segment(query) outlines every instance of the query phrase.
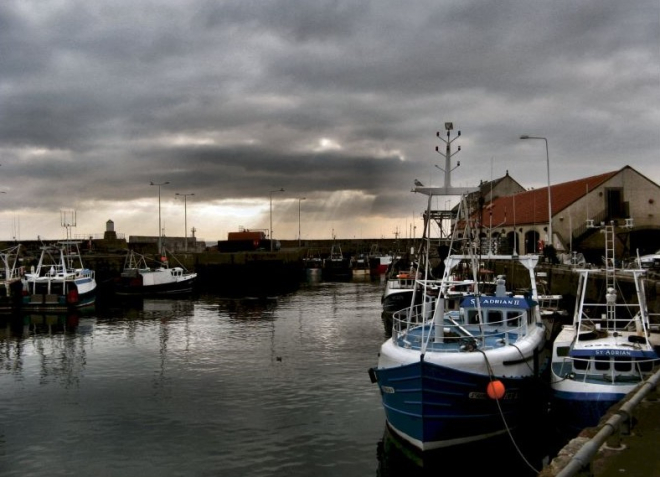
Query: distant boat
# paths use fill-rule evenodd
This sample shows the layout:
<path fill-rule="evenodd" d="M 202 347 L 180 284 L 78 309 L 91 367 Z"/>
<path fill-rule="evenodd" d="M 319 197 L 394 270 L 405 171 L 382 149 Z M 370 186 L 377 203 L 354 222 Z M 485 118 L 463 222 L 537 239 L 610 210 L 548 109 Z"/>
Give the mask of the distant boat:
<path fill-rule="evenodd" d="M 308 249 L 306 256 L 302 259 L 303 263 L 303 267 L 306 269 L 320 270 L 323 266 L 323 260 L 320 253 L 317 249 Z"/>
<path fill-rule="evenodd" d="M 359 253 L 358 255 L 351 257 L 350 261 L 350 265 L 353 275 L 354 276 L 359 275 L 366 276 L 370 274 L 368 255 L 364 253 Z"/>
<path fill-rule="evenodd" d="M 595 426 L 611 407 L 622 399 L 651 375 L 655 365 L 659 363 L 659 356 L 651 341 L 650 322 L 643 277 L 648 273 L 645 268 L 629 269 L 616 269 L 614 261 L 615 225 L 605 225 L 605 269 L 586 268 L 574 270 L 579 276 L 576 297 L 576 306 L 571 324 L 563 326 L 553 343 L 551 370 L 552 407 L 560 418 L 563 429 L 572 432 Z M 617 277 L 631 277 L 635 292 L 623 293 Z"/>
<path fill-rule="evenodd" d="M 197 277 L 196 273 L 187 270 L 181 266 L 169 267 L 169 260 L 174 258 L 165 251 L 161 255 L 157 266 L 152 267 L 147 264 L 146 257 L 133 251 L 129 251 L 126 257 L 124 267 L 115 288 L 116 294 L 121 295 L 141 296 L 170 295 L 179 295 L 192 292 Z"/>
<path fill-rule="evenodd" d="M 391 263 L 393 258 L 391 254 L 382 253 L 378 251 L 378 245 L 373 245 L 370 252 L 368 257 L 369 271 L 372 276 L 378 276 L 386 274 Z"/>
<path fill-rule="evenodd" d="M 97 287 L 95 272 L 87 268 L 83 264 L 78 241 L 68 240 L 51 245 L 41 246 L 41 254 L 36 267 L 32 266 L 29 273 L 25 273 L 23 280 L 23 298 L 21 306 L 23 311 L 60 311 L 91 306 L 95 305 Z"/>
<path fill-rule="evenodd" d="M 335 242 L 332 246 L 330 255 L 323 260 L 322 275 L 322 279 L 328 281 L 343 281 L 352 279 L 353 273 L 350 263 L 350 259 L 343 254 L 340 245 Z"/>

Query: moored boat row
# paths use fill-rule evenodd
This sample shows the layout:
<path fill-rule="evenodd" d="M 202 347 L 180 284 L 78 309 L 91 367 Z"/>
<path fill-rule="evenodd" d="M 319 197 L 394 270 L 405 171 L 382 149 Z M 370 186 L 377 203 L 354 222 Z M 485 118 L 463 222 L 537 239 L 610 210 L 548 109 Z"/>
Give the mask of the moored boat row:
<path fill-rule="evenodd" d="M 571 325 L 559 304 L 563 296 L 552 294 L 537 282 L 536 268 L 540 257 L 535 254 L 499 253 L 465 197 L 475 189 L 452 188 L 449 179 L 451 151 L 448 131 L 444 188 L 418 186 L 412 190 L 429 196 L 423 239 L 426 243 L 417 267 L 396 270 L 388 276 L 382 299 L 383 313 L 391 314 L 390 337 L 380 346 L 377 364 L 369 369 L 370 380 L 378 385 L 388 428 L 397 438 L 417 451 L 427 451 L 483 441 L 505 433 L 511 434 L 516 428 L 537 418 L 545 419 L 551 408 L 558 422 L 572 424 L 576 430 L 595 425 L 608 409 L 649 378 L 660 362 L 658 343 L 652 334 L 643 280 L 646 270 L 642 268 L 616 270 L 615 265 L 613 223 L 605 227 L 605 269 L 586 268 L 574 269 L 579 276 L 575 311 Z M 435 259 L 441 264 L 434 269 L 431 265 L 430 210 L 431 198 L 437 195 L 455 195 L 461 198 L 458 206 L 452 210 L 435 211 L 437 216 L 452 218 L 451 237 L 434 239 L 449 252 Z M 494 270 L 526 270 L 527 286 L 509 289 L 505 275 L 492 276 Z M 636 292 L 628 297 L 617 288 L 617 277 L 620 272 L 631 276 Z M 591 281 L 597 275 L 606 286 L 600 294 L 588 291 Z M 397 294 L 406 298 L 395 302 Z"/>

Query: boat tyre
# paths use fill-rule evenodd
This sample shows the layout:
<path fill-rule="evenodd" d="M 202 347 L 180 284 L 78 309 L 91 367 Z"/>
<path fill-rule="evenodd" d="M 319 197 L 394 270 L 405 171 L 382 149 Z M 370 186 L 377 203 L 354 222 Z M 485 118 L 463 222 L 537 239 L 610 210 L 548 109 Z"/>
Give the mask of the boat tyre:
<path fill-rule="evenodd" d="M 646 337 L 642 336 L 635 335 L 631 335 L 629 336 L 628 337 L 628 341 L 632 343 L 636 343 L 645 344 L 647 343 L 647 341 Z"/>

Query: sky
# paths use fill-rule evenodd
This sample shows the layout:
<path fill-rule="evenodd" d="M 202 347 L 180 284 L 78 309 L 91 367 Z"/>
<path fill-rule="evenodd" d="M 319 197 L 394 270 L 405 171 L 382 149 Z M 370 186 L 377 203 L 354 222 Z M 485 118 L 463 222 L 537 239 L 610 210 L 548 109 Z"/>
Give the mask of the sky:
<path fill-rule="evenodd" d="M 451 180 L 454 187 L 472 187 L 508 173 L 525 188 L 546 187 L 548 161 L 552 184 L 631 167 L 658 184 L 660 180 L 660 4 L 657 0 L 497 0 L 344 1 L 340 0 L 3 0 L 0 4 L 0 240 L 56 240 L 68 237 L 102 236 L 110 219 L 120 236 L 192 235 L 211 244 L 240 229 L 271 230 L 280 240 L 311 239 L 394 238 L 420 236 L 427 196 L 411 192 L 415 179 L 427 185 L 443 185 L 444 152 L 445 122 L 453 122 Z M 520 140 L 522 134 L 547 138 L 548 151 L 543 140 Z"/>

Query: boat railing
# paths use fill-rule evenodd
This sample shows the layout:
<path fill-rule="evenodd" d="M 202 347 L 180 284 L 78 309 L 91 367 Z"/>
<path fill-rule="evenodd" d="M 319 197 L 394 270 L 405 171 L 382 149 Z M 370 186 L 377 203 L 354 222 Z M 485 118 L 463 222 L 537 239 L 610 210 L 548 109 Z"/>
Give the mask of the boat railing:
<path fill-rule="evenodd" d="M 658 363 L 658 359 L 653 357 L 638 357 L 632 358 L 619 356 L 615 357 L 608 356 L 604 357 L 582 357 L 565 355 L 559 361 L 555 360 L 553 366 L 554 374 L 562 378 L 581 382 L 619 384 L 629 384 L 645 380 L 652 374 L 654 367 Z"/>
<path fill-rule="evenodd" d="M 648 319 L 641 316 L 641 309 L 632 316 L 630 305 L 624 304 L 610 305 L 606 305 L 599 303 L 584 304 L 584 307 L 589 309 L 589 314 L 583 312 L 579 318 L 580 328 L 586 330 L 590 329 L 595 332 L 603 330 L 612 332 L 619 331 L 629 331 L 636 330 L 644 333 L 648 332 Z M 617 310 L 622 311 L 617 314 Z"/>
<path fill-rule="evenodd" d="M 456 310 L 445 312 L 441 325 L 442 331 L 436 329 L 440 324 L 440 320 L 434 316 L 434 309 L 428 304 L 419 304 L 395 312 L 392 317 L 392 332 L 393 342 L 408 347 L 428 348 L 431 343 L 442 342 L 448 344 L 454 343 L 456 349 L 445 349 L 449 351 L 459 351 L 479 349 L 483 350 L 508 345 L 517 341 L 526 334 L 529 330 L 525 312 L 505 314 L 506 318 L 500 321 L 491 321 L 487 323 L 467 323 L 461 313 Z"/>

